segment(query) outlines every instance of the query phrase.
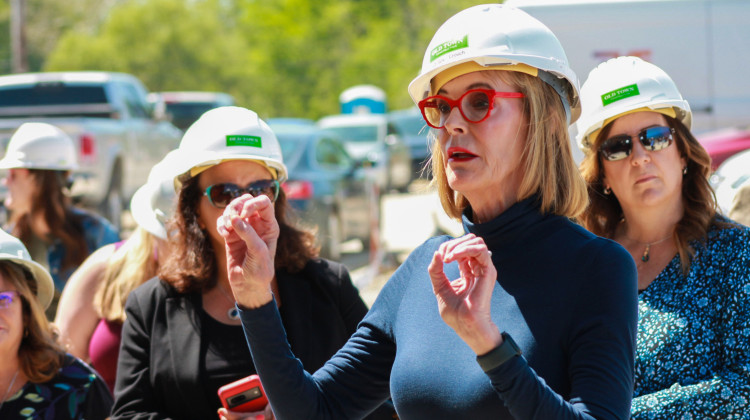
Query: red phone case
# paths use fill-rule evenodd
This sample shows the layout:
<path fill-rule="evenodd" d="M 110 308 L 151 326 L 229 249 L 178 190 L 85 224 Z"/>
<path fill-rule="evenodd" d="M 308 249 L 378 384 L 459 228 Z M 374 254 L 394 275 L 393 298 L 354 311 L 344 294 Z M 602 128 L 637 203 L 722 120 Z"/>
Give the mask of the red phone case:
<path fill-rule="evenodd" d="M 258 375 L 251 375 L 247 377 L 223 386 L 217 391 L 223 406 L 230 411 L 245 412 L 254 412 L 263 410 L 266 406 L 268 401 Z"/>

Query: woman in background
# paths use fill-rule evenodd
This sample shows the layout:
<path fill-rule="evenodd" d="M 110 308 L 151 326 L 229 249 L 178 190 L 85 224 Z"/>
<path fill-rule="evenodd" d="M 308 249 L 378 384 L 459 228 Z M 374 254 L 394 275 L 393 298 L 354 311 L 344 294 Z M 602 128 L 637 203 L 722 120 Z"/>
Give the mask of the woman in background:
<path fill-rule="evenodd" d="M 112 403 L 112 397 L 101 378 L 86 364 L 65 352 L 56 342 L 52 327 L 46 319 L 44 309 L 53 299 L 54 286 L 51 276 L 41 265 L 33 261 L 21 241 L 0 230 L 0 419 L 19 419 L 23 418 L 63 420 L 68 419 L 103 419 L 108 416 Z"/>
<path fill-rule="evenodd" d="M 4 205 L 10 211 L 9 222 L 5 230 L 20 239 L 29 251 L 33 259 L 49 270 L 55 283 L 56 293 L 46 315 L 50 320 L 54 317 L 58 299 L 70 276 L 89 254 L 104 245 L 119 241 L 118 231 L 104 218 L 73 206 L 69 194 L 70 172 L 77 168 L 77 154 L 72 139 L 57 127 L 44 123 L 23 123 L 9 140 L 5 156 L 0 161 L 0 169 L 9 169 L 3 181 L 8 190 Z"/>
<path fill-rule="evenodd" d="M 218 409 L 225 416 L 251 415 L 228 412 L 222 406 L 216 391 L 222 386 L 256 373 L 229 286 L 224 243 L 217 230 L 217 220 L 232 199 L 243 194 L 266 197 L 272 204 L 281 232 L 276 255 L 274 290 L 278 298 L 290 345 L 297 350 L 306 369 L 316 370 L 343 345 L 367 310 L 343 265 L 317 258 L 314 233 L 297 227 L 288 219 L 290 208 L 280 184 L 288 177 L 276 136 L 255 112 L 240 107 L 222 107 L 205 112 L 186 132 L 179 147 L 170 159 L 177 190 L 177 201 L 174 216 L 170 222 L 169 257 L 159 269 L 159 277 L 148 281 L 130 294 L 125 309 L 127 317 L 123 329 L 116 384 L 116 400 L 112 415 L 114 419 L 147 417 L 194 418 L 215 418 Z M 268 406 L 262 414 L 271 419 L 272 412 Z M 286 404 L 296 404 L 291 398 Z"/>
<path fill-rule="evenodd" d="M 583 114 L 578 123 L 578 141 L 586 156 L 580 168 L 587 182 L 591 206 L 582 219 L 585 226 L 594 233 L 615 240 L 629 251 L 636 263 L 638 274 L 639 321 L 635 370 L 635 391 L 631 416 L 637 419 L 719 418 L 724 419 L 750 418 L 750 230 L 718 214 L 713 192 L 709 185 L 710 157 L 690 131 L 692 112 L 671 78 L 661 69 L 636 57 L 619 57 L 601 64 L 591 72 L 581 91 Z"/>

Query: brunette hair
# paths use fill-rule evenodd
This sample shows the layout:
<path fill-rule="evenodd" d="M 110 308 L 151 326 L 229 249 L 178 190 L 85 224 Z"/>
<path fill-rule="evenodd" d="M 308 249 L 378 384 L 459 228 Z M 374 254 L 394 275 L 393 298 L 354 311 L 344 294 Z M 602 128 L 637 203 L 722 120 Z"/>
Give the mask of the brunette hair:
<path fill-rule="evenodd" d="M 37 283 L 31 272 L 20 265 L 7 260 L 0 262 L 0 272 L 5 280 L 13 284 L 19 294 L 22 305 L 22 315 L 24 331 L 18 352 L 20 368 L 30 381 L 34 383 L 45 383 L 56 376 L 63 363 L 65 353 L 61 346 L 56 342 L 56 334 L 52 326 L 47 320 L 44 309 L 36 296 L 37 288 Z"/>
<path fill-rule="evenodd" d="M 680 154 L 687 162 L 686 172 L 683 176 L 681 193 L 684 211 L 683 217 L 677 224 L 673 238 L 679 252 L 682 271 L 687 274 L 694 251 L 688 243 L 692 240 L 705 239 L 712 224 L 724 226 L 715 219 L 717 208 L 715 195 L 707 180 L 711 170 L 711 158 L 685 125 L 676 119 L 665 115 L 668 126 L 675 130 L 674 141 Z M 588 210 L 580 219 L 585 228 L 598 235 L 610 238 L 614 237 L 618 225 L 623 219 L 623 211 L 615 194 L 604 194 L 602 157 L 598 150 L 602 141 L 608 137 L 612 127 L 611 122 L 603 128 L 593 143 L 592 152 L 586 154 L 579 168 L 586 182 L 591 205 Z"/>
<path fill-rule="evenodd" d="M 571 151 L 565 111 L 559 95 L 551 86 L 536 77 L 515 71 L 487 70 L 487 74 L 513 86 L 525 95 L 524 102 L 524 115 L 528 117 L 528 130 L 522 154 L 522 161 L 524 176 L 519 189 L 517 200 L 522 200 L 535 195 L 539 196 L 542 211 L 573 218 L 585 211 L 588 202 L 584 183 L 575 165 Z M 455 191 L 449 186 L 445 172 L 445 158 L 436 139 L 436 131 L 431 129 L 432 145 L 430 163 L 433 175 L 433 182 L 437 187 L 442 206 L 449 216 L 460 220 L 462 212 L 471 204 L 463 195 Z M 568 93 L 572 98 L 573 92 Z"/>
<path fill-rule="evenodd" d="M 96 293 L 93 302 L 94 308 L 100 317 L 107 320 L 124 322 L 126 318 L 124 308 L 128 296 L 134 289 L 147 280 L 155 276 L 158 268 L 158 263 L 155 257 L 157 238 L 142 227 L 138 226 L 123 245 L 108 259 L 102 280 Z"/>
<path fill-rule="evenodd" d="M 217 269 L 214 250 L 206 232 L 200 227 L 196 210 L 202 195 L 198 185 L 200 174 L 183 182 L 179 192 L 174 216 L 168 223 L 168 230 L 172 232 L 169 239 L 170 255 L 158 272 L 159 277 L 168 283 L 181 293 L 197 292 L 211 288 L 216 284 Z M 294 215 L 287 201 L 284 191 L 280 189 L 279 194 L 274 204 L 275 214 L 280 230 L 275 259 L 275 270 L 284 269 L 290 272 L 300 272 L 309 260 L 318 256 L 319 249 L 315 241 L 315 235 L 312 231 L 295 226 L 291 221 Z"/>
<path fill-rule="evenodd" d="M 62 263 L 62 269 L 75 267 L 81 264 L 88 254 L 88 249 L 85 239 L 81 220 L 72 210 L 71 198 L 64 192 L 67 188 L 67 171 L 28 169 L 37 187 L 32 193 L 32 203 L 30 212 L 14 217 L 16 221 L 10 233 L 20 239 L 28 249 L 32 238 L 31 221 L 40 214 L 50 230 L 49 237 L 41 239 L 48 241 L 58 238 L 63 244 L 65 251 Z"/>

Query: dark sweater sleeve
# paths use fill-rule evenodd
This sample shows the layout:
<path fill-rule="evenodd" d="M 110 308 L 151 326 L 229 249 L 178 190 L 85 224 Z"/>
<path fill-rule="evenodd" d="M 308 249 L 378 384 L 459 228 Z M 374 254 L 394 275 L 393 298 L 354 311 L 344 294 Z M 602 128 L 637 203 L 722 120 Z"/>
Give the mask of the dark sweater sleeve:
<path fill-rule="evenodd" d="M 364 321 L 342 349 L 324 366 L 313 374 L 307 373 L 289 348 L 276 304 L 273 301 L 257 309 L 249 310 L 240 309 L 241 320 L 255 365 L 276 417 L 280 419 L 359 419 L 373 411 L 389 397 L 389 377 L 395 353 L 395 344 L 380 331 Z M 293 404 L 285 403 L 292 400 Z"/>
<path fill-rule="evenodd" d="M 589 260 L 582 259 L 580 275 L 586 278 L 579 290 L 571 290 L 572 296 L 576 296 L 570 309 L 574 314 L 567 345 L 565 349 L 568 354 L 568 370 L 571 384 L 570 397 L 568 402 L 548 387 L 545 383 L 529 366 L 523 357 L 514 357 L 505 363 L 486 372 L 493 386 L 516 419 L 628 419 L 633 389 L 635 342 L 637 327 L 637 274 L 631 257 L 625 250 L 609 241 L 598 238 L 585 254 L 593 255 Z"/>

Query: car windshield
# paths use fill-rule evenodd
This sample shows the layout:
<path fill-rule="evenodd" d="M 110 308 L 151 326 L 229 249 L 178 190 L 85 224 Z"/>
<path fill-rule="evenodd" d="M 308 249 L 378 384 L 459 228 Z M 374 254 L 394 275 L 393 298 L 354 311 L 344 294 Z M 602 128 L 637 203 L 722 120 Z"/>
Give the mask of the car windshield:
<path fill-rule="evenodd" d="M 415 115 L 410 115 L 392 116 L 391 119 L 392 123 L 396 126 L 399 132 L 404 134 L 413 136 L 424 135 L 427 133 L 426 124 L 423 118 L 419 113 Z"/>
<path fill-rule="evenodd" d="M 366 126 L 351 126 L 327 127 L 327 130 L 334 132 L 346 142 L 365 143 L 378 141 L 378 126 L 374 125 L 368 125 Z"/>
<path fill-rule="evenodd" d="M 186 129 L 205 112 L 214 108 L 218 105 L 212 102 L 176 102 L 174 103 L 166 103 L 166 107 L 167 113 L 171 115 L 173 124 L 182 129 Z"/>
<path fill-rule="evenodd" d="M 280 144 L 283 158 L 285 164 L 290 170 L 298 165 L 305 150 L 306 138 L 310 135 L 301 133 L 285 133 L 277 133 L 277 138 Z"/>
<path fill-rule="evenodd" d="M 62 83 L 39 83 L 35 85 L 24 87 L 12 87 L 0 89 L 0 107 L 11 107 L 24 106 L 47 105 L 88 104 L 108 103 L 103 87 L 99 86 L 73 86 Z"/>

